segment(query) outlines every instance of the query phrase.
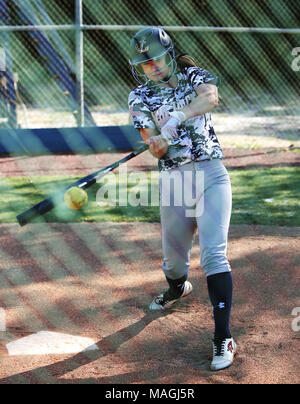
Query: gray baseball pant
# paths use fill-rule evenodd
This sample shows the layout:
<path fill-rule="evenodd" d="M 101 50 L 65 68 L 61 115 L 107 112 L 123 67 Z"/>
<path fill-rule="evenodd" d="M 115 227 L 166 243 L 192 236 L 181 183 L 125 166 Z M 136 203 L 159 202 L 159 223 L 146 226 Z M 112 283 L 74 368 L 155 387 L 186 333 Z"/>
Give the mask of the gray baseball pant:
<path fill-rule="evenodd" d="M 172 280 L 187 276 L 190 266 L 190 254 L 196 229 L 198 229 L 200 248 L 201 266 L 207 276 L 232 271 L 226 255 L 228 235 L 232 204 L 232 196 L 230 179 L 227 171 L 221 159 L 213 159 L 199 162 L 191 162 L 177 168 L 166 171 L 160 173 L 160 206 L 163 254 L 164 254 L 163 269 L 165 276 Z"/>

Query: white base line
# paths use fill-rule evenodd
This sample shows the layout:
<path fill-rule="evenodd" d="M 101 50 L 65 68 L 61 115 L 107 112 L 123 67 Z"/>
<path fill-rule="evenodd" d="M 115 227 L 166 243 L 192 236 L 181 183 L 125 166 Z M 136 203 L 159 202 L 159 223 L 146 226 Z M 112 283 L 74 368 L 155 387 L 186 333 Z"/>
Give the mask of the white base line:
<path fill-rule="evenodd" d="M 53 332 L 42 331 L 9 343 L 5 346 L 10 356 L 28 355 L 37 355 L 60 354 L 68 354 L 100 349 L 98 347 L 92 339 L 88 338 L 79 337 L 71 335 Z"/>

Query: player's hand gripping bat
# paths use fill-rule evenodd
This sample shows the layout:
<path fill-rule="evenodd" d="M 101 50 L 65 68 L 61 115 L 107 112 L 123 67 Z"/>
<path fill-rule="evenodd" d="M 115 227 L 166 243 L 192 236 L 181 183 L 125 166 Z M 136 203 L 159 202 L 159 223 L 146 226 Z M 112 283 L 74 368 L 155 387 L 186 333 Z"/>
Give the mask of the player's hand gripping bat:
<path fill-rule="evenodd" d="M 21 213 L 16 217 L 21 227 L 31 222 L 33 219 L 46 213 L 53 209 L 56 206 L 64 202 L 64 195 L 67 190 L 72 187 L 78 187 L 84 189 L 86 189 L 97 182 L 97 180 L 104 176 L 109 172 L 112 171 L 122 164 L 142 153 L 148 149 L 147 145 L 144 144 L 136 150 L 131 153 L 120 160 L 106 167 L 88 175 L 80 179 L 61 190 L 38 203 L 27 210 Z"/>

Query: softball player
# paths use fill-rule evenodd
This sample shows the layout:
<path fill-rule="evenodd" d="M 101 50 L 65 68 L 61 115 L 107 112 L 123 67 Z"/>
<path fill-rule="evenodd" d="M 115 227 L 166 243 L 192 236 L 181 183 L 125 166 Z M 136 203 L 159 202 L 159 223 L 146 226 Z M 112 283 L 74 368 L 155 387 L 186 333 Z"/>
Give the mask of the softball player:
<path fill-rule="evenodd" d="M 231 185 L 227 171 L 222 162 L 223 154 L 212 124 L 210 112 L 218 105 L 218 78 L 213 74 L 203 69 L 198 68 L 192 58 L 185 55 L 176 59 L 173 42 L 169 36 L 162 28 L 150 27 L 141 30 L 135 34 L 130 43 L 130 61 L 133 77 L 141 84 L 129 94 L 129 108 L 135 126 L 140 132 L 143 139 L 148 145 L 153 156 L 157 157 L 160 174 L 160 207 L 162 234 L 162 243 L 164 258 L 162 267 L 168 284 L 168 290 L 156 297 L 150 305 L 150 310 L 166 310 L 181 298 L 192 293 L 192 284 L 187 280 L 190 264 L 190 254 L 195 230 L 198 229 L 200 246 L 201 265 L 207 277 L 208 292 L 213 308 L 215 324 L 215 332 L 213 342 L 213 359 L 211 365 L 211 370 L 220 370 L 232 364 L 237 345 L 230 334 L 230 316 L 232 300 L 232 281 L 230 265 L 226 256 L 228 231 L 231 213 Z M 175 180 L 175 186 L 165 186 L 166 173 Z M 187 193 L 192 194 L 197 191 L 192 205 L 184 200 Z M 187 213 L 191 207 L 198 213 L 193 215 Z M 170 203 L 162 203 L 169 198 Z"/>

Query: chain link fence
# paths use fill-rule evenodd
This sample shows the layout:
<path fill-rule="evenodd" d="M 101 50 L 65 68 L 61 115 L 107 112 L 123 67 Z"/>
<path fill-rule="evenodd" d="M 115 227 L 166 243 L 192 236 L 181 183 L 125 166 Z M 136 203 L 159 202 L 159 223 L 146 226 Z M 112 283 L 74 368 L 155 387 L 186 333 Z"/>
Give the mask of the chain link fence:
<path fill-rule="evenodd" d="M 137 3 L 133 0 L 82 0 L 82 20 L 76 7 L 81 1 L 68 0 L 0 0 L 0 60 L 1 90 L 0 125 L 4 127 L 16 125 L 23 128 L 60 127 L 74 127 L 80 125 L 79 84 L 83 86 L 84 98 L 85 126 L 125 125 L 130 123 L 127 104 L 128 94 L 136 84 L 131 75 L 128 62 L 129 41 L 139 26 L 154 25 L 163 26 L 174 40 L 177 53 L 186 53 L 195 57 L 200 66 L 217 74 L 221 80 L 220 90 L 221 102 L 216 114 L 254 114 L 258 116 L 297 117 L 299 112 L 300 38 L 300 3 L 295 0 L 253 0 L 242 3 L 238 0 L 141 0 Z M 79 83 L 79 68 L 80 36 L 82 32 L 83 82 Z M 291 134 L 299 135 L 298 126 L 290 129 Z M 11 118 L 15 112 L 15 120 Z"/>

